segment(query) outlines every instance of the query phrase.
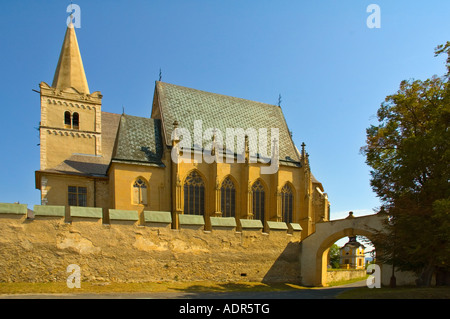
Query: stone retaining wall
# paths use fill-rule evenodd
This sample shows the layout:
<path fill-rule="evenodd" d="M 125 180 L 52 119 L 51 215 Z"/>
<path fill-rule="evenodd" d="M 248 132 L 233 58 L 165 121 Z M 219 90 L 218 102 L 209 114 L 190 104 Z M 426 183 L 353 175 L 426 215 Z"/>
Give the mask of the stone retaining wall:
<path fill-rule="evenodd" d="M 354 279 L 366 277 L 366 270 L 364 269 L 357 269 L 359 270 L 353 269 L 355 270 L 328 270 L 327 273 L 327 283 L 329 284 L 335 282 Z"/>
<path fill-rule="evenodd" d="M 37 282 L 66 281 L 69 275 L 66 268 L 73 263 L 81 268 L 82 281 L 119 282 L 188 281 L 224 281 L 228 282 L 245 281 L 278 282 L 300 283 L 299 247 L 300 233 L 289 234 L 284 230 L 272 230 L 267 234 L 258 228 L 236 231 L 227 221 L 211 231 L 186 227 L 176 230 L 170 228 L 163 214 L 149 214 L 150 222 L 140 226 L 133 212 L 119 219 L 116 211 L 108 224 L 104 224 L 97 211 L 93 210 L 85 216 L 78 211 L 69 223 L 58 208 L 50 208 L 46 214 L 44 209 L 36 209 L 37 215 L 28 219 L 21 209 L 16 207 L 10 212 L 0 211 L 0 282 Z"/>

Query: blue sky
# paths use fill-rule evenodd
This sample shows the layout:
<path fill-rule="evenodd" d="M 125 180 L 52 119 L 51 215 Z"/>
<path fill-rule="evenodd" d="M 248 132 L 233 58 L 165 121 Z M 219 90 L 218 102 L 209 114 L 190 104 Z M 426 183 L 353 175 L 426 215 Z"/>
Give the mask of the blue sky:
<path fill-rule="evenodd" d="M 127 115 L 150 116 L 155 81 L 162 68 L 162 81 L 208 91 L 277 105 L 279 93 L 282 97 L 282 109 L 297 146 L 305 141 L 313 173 L 323 184 L 331 202 L 331 219 L 344 218 L 351 209 L 357 216 L 369 214 L 380 204 L 370 187 L 369 168 L 359 150 L 365 143 L 365 129 L 375 122 L 376 111 L 387 95 L 395 93 L 403 79 L 423 79 L 445 72 L 443 57 L 434 58 L 434 48 L 450 39 L 450 0 L 415 1 L 347 0 L 295 1 L 239 0 L 216 1 L 208 0 L 100 1 L 74 0 L 81 7 L 81 28 L 76 30 L 91 93 L 98 90 L 104 95 L 102 110 L 121 114 L 123 106 Z M 65 33 L 68 1 L 59 0 L 35 1 L 28 0 L 14 1 L 2 1 L 0 16 L 1 69 L 0 86 L 3 112 L 0 118 L 1 148 L 0 167 L 0 202 L 22 202 L 32 206 L 40 203 L 40 193 L 35 188 L 34 170 L 39 169 L 39 131 L 40 112 L 39 95 L 31 90 L 38 90 L 41 81 L 51 84 Z M 365 9 L 374 2 L 381 8 L 381 29 L 369 29 L 365 21 L 370 14 Z"/>

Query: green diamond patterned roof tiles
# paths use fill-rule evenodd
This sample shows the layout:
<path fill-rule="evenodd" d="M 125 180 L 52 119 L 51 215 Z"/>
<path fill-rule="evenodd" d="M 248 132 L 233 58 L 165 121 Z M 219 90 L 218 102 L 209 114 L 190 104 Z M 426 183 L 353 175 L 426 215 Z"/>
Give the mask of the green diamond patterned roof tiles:
<path fill-rule="evenodd" d="M 162 144 L 160 120 L 133 116 L 123 114 L 121 117 L 119 129 L 116 144 L 115 152 L 112 159 L 114 161 L 126 161 L 152 163 L 162 165 L 161 159 L 163 150 Z"/>
<path fill-rule="evenodd" d="M 159 99 L 166 145 L 171 145 L 171 135 L 174 128 L 173 124 L 176 120 L 181 128 L 187 128 L 191 133 L 191 139 L 194 144 L 194 121 L 201 120 L 203 131 L 209 128 L 221 130 L 223 137 L 224 147 L 228 150 L 237 150 L 236 146 L 226 146 L 226 128 L 241 128 L 245 130 L 252 127 L 257 131 L 262 128 L 266 128 L 268 140 L 266 154 L 271 156 L 271 143 L 270 136 L 271 128 L 279 128 L 279 160 L 293 162 L 301 162 L 292 140 L 281 108 L 277 106 L 219 94 L 207 92 L 162 82 L 156 81 L 156 88 Z M 209 141 L 203 141 L 204 148 Z M 258 142 L 249 140 L 253 144 Z M 250 144 L 250 147 L 258 147 Z"/>

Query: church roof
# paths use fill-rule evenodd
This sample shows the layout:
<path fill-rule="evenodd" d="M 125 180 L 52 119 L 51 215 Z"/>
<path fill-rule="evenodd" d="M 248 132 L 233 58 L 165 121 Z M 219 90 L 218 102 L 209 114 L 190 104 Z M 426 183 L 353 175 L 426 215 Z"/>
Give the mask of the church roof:
<path fill-rule="evenodd" d="M 171 146 L 171 136 L 173 129 L 173 121 L 178 121 L 180 127 L 186 128 L 193 132 L 195 120 L 202 120 L 203 131 L 209 128 L 221 129 L 225 141 L 226 128 L 258 129 L 267 127 L 268 133 L 268 143 L 267 155 L 271 155 L 270 128 L 279 128 L 279 157 L 281 162 L 285 164 L 299 165 L 300 155 L 296 149 L 290 135 L 280 107 L 273 105 L 207 92 L 161 82 L 156 82 L 156 97 L 159 102 L 161 119 L 140 117 L 123 114 L 117 114 L 102 112 L 102 155 L 98 156 L 82 154 L 74 154 L 57 166 L 46 170 L 48 172 L 89 176 L 107 176 L 107 171 L 111 162 L 117 162 L 164 166 L 161 160 L 165 144 Z"/>
<path fill-rule="evenodd" d="M 126 162 L 149 163 L 162 165 L 161 159 L 163 152 L 163 147 L 161 135 L 161 121 L 157 119 L 147 118 L 128 115 L 123 114 L 121 117 L 114 153 L 112 157 L 112 162 Z"/>
<path fill-rule="evenodd" d="M 357 241 L 355 236 L 351 236 L 353 237 L 349 237 L 349 241 L 342 247 L 340 248 L 343 249 L 348 246 L 352 248 L 357 248 L 362 247 L 363 249 L 366 247 Z"/>
<path fill-rule="evenodd" d="M 60 55 L 53 81 L 52 87 L 57 89 L 74 88 L 80 93 L 90 94 L 89 89 L 78 44 L 77 38 L 75 32 L 75 28 L 71 22 L 67 28 Z"/>
<path fill-rule="evenodd" d="M 203 131 L 209 128 L 221 130 L 224 147 L 228 150 L 232 149 L 236 152 L 236 146 L 226 145 L 226 128 L 241 128 L 245 130 L 253 128 L 257 131 L 261 128 L 267 128 L 267 155 L 271 156 L 271 128 L 279 128 L 279 160 L 289 162 L 301 162 L 292 140 L 281 108 L 277 106 L 219 94 L 207 92 L 162 82 L 156 81 L 156 90 L 158 97 L 166 145 L 171 145 L 171 135 L 174 128 L 173 122 L 177 121 L 180 128 L 187 128 L 191 133 L 191 139 L 194 144 L 194 121 L 201 120 Z M 203 147 L 211 141 L 203 141 Z M 249 143 L 253 142 L 249 138 Z"/>

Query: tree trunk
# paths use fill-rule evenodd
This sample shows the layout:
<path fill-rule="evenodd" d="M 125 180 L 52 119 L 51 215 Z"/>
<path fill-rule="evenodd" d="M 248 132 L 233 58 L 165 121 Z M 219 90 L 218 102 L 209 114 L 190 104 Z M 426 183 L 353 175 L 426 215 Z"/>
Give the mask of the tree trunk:
<path fill-rule="evenodd" d="M 433 263 L 430 262 L 427 266 L 424 267 L 421 273 L 419 278 L 416 281 L 417 286 L 423 287 L 427 287 L 431 286 L 431 282 L 432 276 L 434 272 L 435 268 L 433 264 Z"/>
<path fill-rule="evenodd" d="M 437 269 L 436 272 L 436 286 L 450 286 L 450 272 L 444 269 Z"/>

